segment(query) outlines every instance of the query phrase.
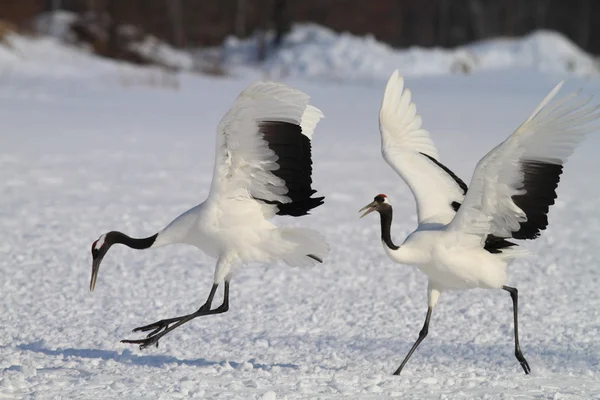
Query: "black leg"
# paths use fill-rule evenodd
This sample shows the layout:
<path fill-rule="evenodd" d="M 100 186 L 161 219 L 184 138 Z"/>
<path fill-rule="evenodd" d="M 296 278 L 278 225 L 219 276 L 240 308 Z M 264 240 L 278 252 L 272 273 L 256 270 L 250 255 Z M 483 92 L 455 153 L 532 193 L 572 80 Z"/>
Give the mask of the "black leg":
<path fill-rule="evenodd" d="M 151 331 L 145 339 L 131 340 L 121 340 L 121 343 L 135 344 L 139 344 L 141 350 L 153 344 L 157 346 L 159 339 L 178 327 L 188 322 L 197 317 L 223 313 L 229 310 L 229 282 L 226 280 L 224 290 L 224 299 L 222 305 L 213 310 L 210 310 L 218 285 L 214 284 L 206 301 L 196 312 L 178 317 L 168 319 L 164 319 L 148 325 L 140 327 L 134 329 L 133 332 L 144 332 Z"/>
<path fill-rule="evenodd" d="M 531 370 L 528 363 L 522 353 L 520 348 L 518 332 L 518 290 L 515 288 L 506 286 L 502 286 L 502 290 L 503 289 L 509 292 L 513 302 L 514 324 L 515 352 L 516 357 L 523 369 L 526 374 L 530 374 Z"/>
<path fill-rule="evenodd" d="M 432 307 L 428 307 L 425 322 L 422 329 L 419 334 L 418 338 L 405 358 L 402 363 L 394 373 L 394 375 L 399 375 L 406 364 L 416 349 L 428 334 L 428 328 L 432 311 Z"/>

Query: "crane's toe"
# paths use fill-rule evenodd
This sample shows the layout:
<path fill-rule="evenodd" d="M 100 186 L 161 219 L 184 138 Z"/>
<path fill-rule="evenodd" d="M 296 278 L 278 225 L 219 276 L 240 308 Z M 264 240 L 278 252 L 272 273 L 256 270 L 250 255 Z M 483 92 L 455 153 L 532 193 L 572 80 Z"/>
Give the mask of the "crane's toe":
<path fill-rule="evenodd" d="M 530 374 L 531 370 L 531 369 L 527 361 L 523 358 L 522 360 L 519 360 L 522 367 L 525 373 L 526 374 Z"/>
<path fill-rule="evenodd" d="M 519 350 L 515 352 L 515 355 L 517 359 L 522 367 L 525 373 L 526 374 L 530 374 L 531 370 L 531 369 L 527 361 L 520 350 Z"/>
<path fill-rule="evenodd" d="M 158 342 L 160 338 L 166 334 L 168 329 L 172 323 L 180 321 L 184 317 L 174 318 L 161 320 L 151 324 L 144 326 L 135 328 L 132 332 L 143 332 L 152 331 L 143 339 L 121 340 L 121 343 L 134 344 L 140 344 L 140 350 L 142 350 L 149 346 L 154 345 L 158 347 Z"/>
<path fill-rule="evenodd" d="M 159 344 L 159 340 L 162 335 L 155 335 L 157 336 L 148 337 L 144 339 L 132 340 L 121 340 L 121 343 L 132 344 L 139 344 L 140 351 L 141 350 L 142 350 L 149 346 L 153 345 L 154 344 L 157 348 Z"/>
<path fill-rule="evenodd" d="M 160 320 L 151 324 L 144 326 L 135 328 L 132 332 L 142 332 L 153 331 L 147 336 L 149 337 L 154 335 L 158 333 L 162 330 L 166 330 L 172 323 L 177 323 L 188 316 L 184 316 L 180 317 L 173 318 Z"/>
<path fill-rule="evenodd" d="M 169 326 L 169 323 L 165 322 L 165 320 L 162 320 L 155 323 L 140 327 L 136 327 L 131 331 L 135 333 L 138 332 L 146 332 L 152 330 L 152 331 L 148 336 L 148 337 L 153 335 L 166 328 Z"/>

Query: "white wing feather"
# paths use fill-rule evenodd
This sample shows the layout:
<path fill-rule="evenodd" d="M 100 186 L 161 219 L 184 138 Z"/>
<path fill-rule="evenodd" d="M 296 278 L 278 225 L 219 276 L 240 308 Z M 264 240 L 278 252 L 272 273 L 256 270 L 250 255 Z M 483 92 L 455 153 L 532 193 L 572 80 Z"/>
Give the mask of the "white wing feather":
<path fill-rule="evenodd" d="M 404 81 L 396 69 L 388 80 L 380 109 L 379 124 L 382 142 L 382 153 L 385 160 L 402 178 L 413 192 L 416 202 L 419 223 L 440 223 L 445 224 L 451 221 L 455 214 L 451 204 L 455 202 L 461 203 L 464 197 L 464 192 L 451 176 L 427 157 L 428 156 L 437 161 L 439 158 L 437 150 L 427 131 L 421 127 L 422 122 L 415 105 L 411 100 L 411 93 L 409 89 L 404 89 Z"/>
<path fill-rule="evenodd" d="M 278 168 L 276 154 L 270 149 L 260 133 L 258 124 L 262 121 L 289 122 L 300 126 L 303 134 L 310 139 L 317 124 L 323 115 L 318 109 L 308 104 L 309 96 L 302 92 L 278 83 L 270 82 L 255 82 L 240 94 L 231 108 L 222 119 L 218 127 L 215 165 L 209 200 L 218 200 L 222 202 L 226 200 L 249 201 L 256 203 L 256 198 L 284 203 L 291 202 L 286 193 L 285 182 L 271 172 Z M 273 215 L 275 206 L 260 202 L 265 217 Z"/>
<path fill-rule="evenodd" d="M 274 174 L 279 167 L 277 154 L 270 149 L 264 133 L 260 128 L 260 123 L 285 122 L 300 126 L 302 134 L 310 139 L 318 122 L 323 116 L 319 110 L 309 104 L 309 96 L 282 84 L 270 82 L 257 82 L 252 84 L 239 95 L 231 108 L 222 119 L 218 127 L 215 163 L 210 193 L 206 201 L 198 206 L 201 216 L 194 212 L 192 222 L 184 215 L 179 219 L 185 226 L 183 230 L 195 229 L 197 237 L 190 242 L 216 257 L 229 256 L 241 263 L 281 260 L 292 266 L 313 266 L 329 252 L 329 246 L 318 232 L 306 229 L 278 227 L 268 220 L 277 213 L 279 207 L 264 200 L 291 203 L 285 181 Z M 216 268 L 215 282 L 221 281 L 230 272 L 230 268 Z"/>
<path fill-rule="evenodd" d="M 527 221 L 526 213 L 516 205 L 512 196 L 525 195 L 523 163 L 538 162 L 559 165 L 563 165 L 587 133 L 598 129 L 598 127 L 586 125 L 600 117 L 599 106 L 587 106 L 592 98 L 580 96 L 578 91 L 556 101 L 551 102 L 562 86 L 562 81 L 551 91 L 530 116 L 511 136 L 480 160 L 473 175 L 466 198 L 450 225 L 449 229 L 483 236 L 491 234 L 501 237 L 509 237 L 520 228 L 520 223 Z"/>

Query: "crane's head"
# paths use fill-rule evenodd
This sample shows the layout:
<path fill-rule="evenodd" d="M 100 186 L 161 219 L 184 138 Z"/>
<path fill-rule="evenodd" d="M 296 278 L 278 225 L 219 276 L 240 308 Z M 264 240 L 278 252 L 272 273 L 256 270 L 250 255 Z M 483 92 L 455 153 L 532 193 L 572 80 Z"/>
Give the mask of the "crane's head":
<path fill-rule="evenodd" d="M 362 212 L 366 210 L 360 217 L 361 218 L 369 214 L 374 211 L 380 212 L 391 207 L 391 203 L 389 201 L 388 197 L 384 194 L 379 194 L 374 197 L 374 201 L 369 204 L 358 211 Z"/>
<path fill-rule="evenodd" d="M 94 290 L 100 265 L 104 256 L 105 256 L 110 247 L 115 243 L 112 236 L 110 231 L 109 233 L 101 235 L 97 240 L 93 242 L 91 249 L 92 259 L 92 272 L 90 284 L 90 291 Z"/>

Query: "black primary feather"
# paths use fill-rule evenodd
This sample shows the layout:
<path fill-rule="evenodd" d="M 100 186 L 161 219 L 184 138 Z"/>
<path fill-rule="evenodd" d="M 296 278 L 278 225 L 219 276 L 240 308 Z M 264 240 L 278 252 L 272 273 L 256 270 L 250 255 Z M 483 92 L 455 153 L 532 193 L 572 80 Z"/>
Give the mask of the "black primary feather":
<path fill-rule="evenodd" d="M 270 172 L 285 181 L 285 185 L 288 191 L 285 195 L 292 200 L 288 203 L 258 199 L 270 204 L 276 204 L 278 208 L 277 215 L 301 216 L 307 214 L 310 210 L 319 206 L 324 203 L 324 197 L 311 197 L 316 191 L 312 189 L 312 170 L 311 147 L 310 139 L 302 133 L 302 129 L 299 125 L 287 122 L 275 121 L 263 121 L 258 124 L 259 130 L 270 149 L 277 155 L 279 168 Z"/>
<path fill-rule="evenodd" d="M 485 250 L 493 254 L 500 253 L 502 249 L 508 248 L 513 246 L 517 246 L 517 244 L 509 241 L 504 238 L 501 238 L 490 234 L 486 238 L 484 245 Z M 427 154 L 421 153 L 440 168 L 446 172 L 457 184 L 466 196 L 469 187 L 455 174 L 448 168 L 446 166 Z M 455 213 L 459 210 L 461 203 L 454 201 L 450 204 Z"/>
<path fill-rule="evenodd" d="M 520 229 L 512 233 L 512 237 L 516 239 L 535 239 L 540 235 L 540 231 L 546 229 L 548 222 L 547 215 L 549 211 L 549 207 L 554 204 L 557 197 L 556 191 L 563 168 L 562 165 L 539 161 L 523 161 L 520 163 L 523 174 L 523 184 L 519 189 L 525 190 L 525 194 L 513 196 L 512 200 L 527 215 L 527 221 L 520 223 Z"/>

